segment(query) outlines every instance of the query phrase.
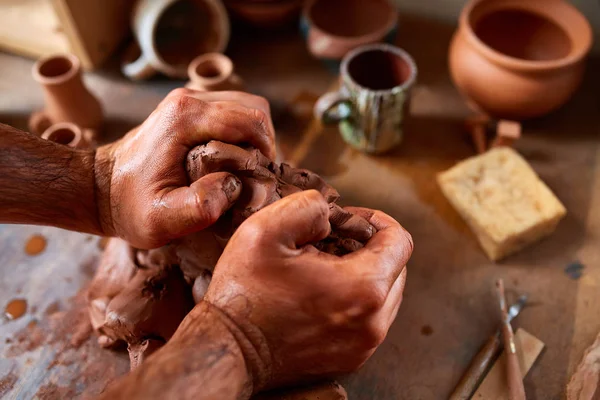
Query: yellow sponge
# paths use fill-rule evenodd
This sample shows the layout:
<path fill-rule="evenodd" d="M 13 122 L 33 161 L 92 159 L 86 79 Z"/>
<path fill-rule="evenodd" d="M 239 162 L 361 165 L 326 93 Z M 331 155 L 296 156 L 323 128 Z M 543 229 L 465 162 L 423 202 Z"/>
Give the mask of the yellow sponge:
<path fill-rule="evenodd" d="M 438 182 L 445 196 L 471 227 L 489 258 L 493 260 L 498 260 L 521 249 L 554 231 L 558 222 L 566 215 L 566 209 L 525 160 L 513 149 L 506 147 L 499 147 L 477 156 L 465 160 L 448 170 L 438 175 Z"/>

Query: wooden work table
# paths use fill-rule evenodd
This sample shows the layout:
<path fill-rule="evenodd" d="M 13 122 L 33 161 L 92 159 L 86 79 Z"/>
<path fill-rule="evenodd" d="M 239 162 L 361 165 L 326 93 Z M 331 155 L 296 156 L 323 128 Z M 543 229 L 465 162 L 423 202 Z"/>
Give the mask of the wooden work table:
<path fill-rule="evenodd" d="M 524 124 L 524 137 L 516 146 L 567 207 L 568 214 L 551 237 L 496 265 L 487 260 L 469 229 L 441 194 L 435 182 L 436 173 L 475 153 L 461 125 L 469 111 L 449 80 L 445 57 L 453 27 L 411 16 L 403 16 L 398 43 L 414 56 L 420 70 L 403 144 L 395 151 L 380 157 L 367 156 L 345 146 L 334 127 L 323 128 L 310 122 L 312 102 L 334 82 L 334 76 L 309 56 L 300 38 L 293 32 L 250 37 L 237 33 L 228 51 L 251 92 L 266 96 L 271 102 L 282 158 L 323 175 L 341 193 L 343 203 L 380 209 L 392 215 L 412 233 L 416 247 L 408 268 L 408 280 L 403 304 L 385 342 L 361 371 L 342 380 L 352 400 L 439 399 L 447 397 L 474 355 L 497 325 L 493 280 L 502 277 L 512 293 L 528 293 L 532 302 L 513 323 L 541 339 L 547 346 L 524 381 L 529 399 L 558 399 L 581 355 L 600 330 L 600 95 L 599 60 L 590 60 L 590 71 L 579 93 L 561 110 L 545 118 Z M 44 227 L 0 225 L 0 306 L 15 298 L 26 298 L 30 309 L 21 319 L 0 322 L 0 398 L 69 398 L 88 390 L 91 394 L 100 392 L 110 380 L 129 369 L 126 355 L 100 349 L 92 335 L 81 343 L 74 339 L 85 326 L 80 292 L 92 276 L 100 251 L 96 237 Z M 86 75 L 86 80 L 105 105 L 107 120 L 106 142 L 116 138 L 146 118 L 168 91 L 184 83 L 160 79 L 135 84 L 120 76 L 115 63 L 104 71 Z M 0 121 L 25 129 L 28 113 L 42 106 L 42 93 L 30 77 L 31 60 L 0 53 Z M 37 232 L 49 239 L 45 253 L 32 257 L 22 250 L 28 237 Z M 568 264 L 578 260 L 585 266 L 581 279 L 572 279 L 564 270 Z"/>

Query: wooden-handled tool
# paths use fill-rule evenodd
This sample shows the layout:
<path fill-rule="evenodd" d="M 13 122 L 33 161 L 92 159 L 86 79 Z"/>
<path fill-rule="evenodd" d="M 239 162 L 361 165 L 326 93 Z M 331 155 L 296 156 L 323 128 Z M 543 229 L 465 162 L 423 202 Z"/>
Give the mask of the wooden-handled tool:
<path fill-rule="evenodd" d="M 509 391 L 509 400 L 525 400 L 525 394 L 522 375 L 520 369 L 518 356 L 516 352 L 516 348 L 513 331 L 510 322 L 506 302 L 503 280 L 499 279 L 496 283 L 496 287 L 499 299 L 502 318 L 502 330 L 504 342 L 504 346 L 506 357 L 506 364 L 507 380 Z"/>
<path fill-rule="evenodd" d="M 479 386 L 485 375 L 492 364 L 499 354 L 502 348 L 501 331 L 499 330 L 491 336 L 473 359 L 469 367 L 455 388 L 449 400 L 468 400 Z M 508 310 L 509 321 L 516 317 L 524 307 L 527 301 L 527 295 L 522 295 Z"/>

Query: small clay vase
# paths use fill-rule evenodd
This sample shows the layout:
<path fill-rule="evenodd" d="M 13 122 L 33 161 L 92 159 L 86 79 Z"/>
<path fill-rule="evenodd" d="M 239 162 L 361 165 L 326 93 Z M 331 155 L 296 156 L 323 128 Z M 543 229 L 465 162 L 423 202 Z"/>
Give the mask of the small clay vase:
<path fill-rule="evenodd" d="M 233 16 L 238 20 L 240 20 L 251 26 L 263 29 L 275 29 L 282 28 L 297 20 L 305 0 L 228 0 L 225 4 Z"/>
<path fill-rule="evenodd" d="M 191 62 L 188 68 L 188 73 L 190 80 L 186 85 L 187 88 L 199 91 L 243 90 L 243 81 L 238 75 L 234 74 L 234 68 L 233 63 L 230 58 L 223 54 L 219 53 L 209 53 L 197 57 Z"/>
<path fill-rule="evenodd" d="M 230 27 L 227 11 L 220 0 L 138 0 L 133 10 L 132 19 L 132 30 L 137 41 L 126 53 L 123 61 L 122 72 L 128 77 L 135 80 L 145 79 L 159 72 L 174 78 L 187 78 L 187 68 L 190 62 L 199 54 L 210 52 L 223 52 L 228 44 L 230 33 Z"/>
<path fill-rule="evenodd" d="M 44 139 L 63 145 L 78 149 L 88 148 L 90 144 L 86 138 L 84 132 L 75 124 L 67 122 L 61 122 L 63 123 L 58 123 L 51 126 L 45 130 L 41 137 Z"/>
<path fill-rule="evenodd" d="M 471 0 L 462 11 L 458 29 L 454 35 L 449 52 L 449 67 L 454 83 L 477 112 L 482 112 L 496 118 L 521 120 L 541 116 L 558 108 L 570 98 L 580 84 L 584 70 L 585 59 L 592 45 L 592 33 L 590 25 L 583 15 L 574 7 L 562 0 Z"/>
<path fill-rule="evenodd" d="M 388 0 L 307 0 L 303 10 L 300 28 L 307 42 L 309 52 L 315 57 L 324 61 L 337 69 L 340 61 L 348 52 L 360 46 L 384 41 L 390 43 L 394 41 L 396 35 L 398 14 L 396 7 Z"/>
<path fill-rule="evenodd" d="M 103 114 L 101 105 L 97 98 L 87 89 L 82 80 L 81 73 L 81 64 L 78 58 L 70 54 L 48 56 L 37 61 L 32 70 L 33 78 L 43 87 L 45 102 L 45 109 L 32 114 L 29 121 L 29 128 L 32 133 L 40 135 L 53 124 L 64 122 L 70 122 L 82 128 L 96 132 L 100 130 L 103 120 Z"/>

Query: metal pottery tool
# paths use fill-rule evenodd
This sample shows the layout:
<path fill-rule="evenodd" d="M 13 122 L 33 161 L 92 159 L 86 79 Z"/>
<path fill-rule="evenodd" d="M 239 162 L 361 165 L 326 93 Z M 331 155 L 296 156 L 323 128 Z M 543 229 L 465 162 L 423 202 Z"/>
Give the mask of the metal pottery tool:
<path fill-rule="evenodd" d="M 509 390 L 509 400 L 526 400 L 523 382 L 523 377 L 520 370 L 519 362 L 514 339 L 514 334 L 510 322 L 507 307 L 503 280 L 499 279 L 496 283 L 496 287 L 498 296 L 502 319 L 502 329 L 505 353 L 506 357 L 506 364 L 507 382 Z"/>
<path fill-rule="evenodd" d="M 470 399 L 490 367 L 499 354 L 502 348 L 501 332 L 500 328 L 496 333 L 491 336 L 473 359 L 467 370 L 455 388 L 449 400 L 466 400 Z M 527 301 L 528 295 L 521 295 L 515 303 L 510 306 L 508 310 L 508 314 L 509 322 L 516 317 L 525 306 Z"/>

